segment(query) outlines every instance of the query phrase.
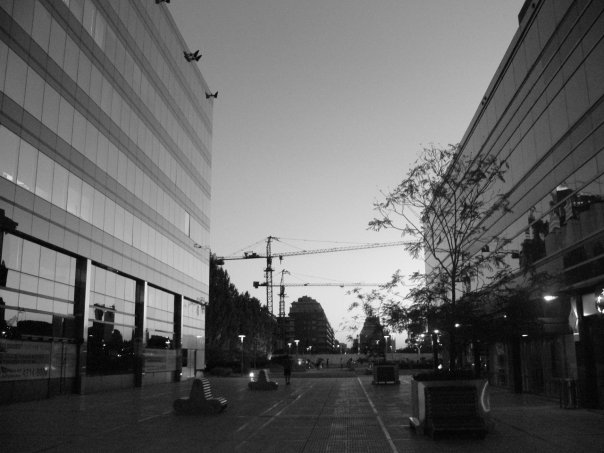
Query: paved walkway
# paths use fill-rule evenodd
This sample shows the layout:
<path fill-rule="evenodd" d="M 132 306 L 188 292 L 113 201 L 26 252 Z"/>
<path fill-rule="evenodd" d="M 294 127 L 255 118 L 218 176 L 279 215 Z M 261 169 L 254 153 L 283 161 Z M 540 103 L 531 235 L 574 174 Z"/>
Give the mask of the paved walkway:
<path fill-rule="evenodd" d="M 74 395 L 40 401 L 0 406 L 0 452 L 247 452 L 305 452 L 376 452 L 385 453 L 422 452 L 541 452 L 604 453 L 604 411 L 560 410 L 556 401 L 528 395 L 516 395 L 492 389 L 491 401 L 494 430 L 483 440 L 468 438 L 445 438 L 436 441 L 416 434 L 408 428 L 410 376 L 401 376 L 401 385 L 371 385 L 371 375 L 330 374 L 309 372 L 302 377 L 294 372 L 291 385 L 285 386 L 282 377 L 278 378 L 280 385 L 277 391 L 248 391 L 246 379 L 241 377 L 211 378 L 214 394 L 225 396 L 229 401 L 229 407 L 222 414 L 210 416 L 176 416 L 172 410 L 173 399 L 188 394 L 190 382 L 160 385 L 138 389 L 82 396 Z"/>

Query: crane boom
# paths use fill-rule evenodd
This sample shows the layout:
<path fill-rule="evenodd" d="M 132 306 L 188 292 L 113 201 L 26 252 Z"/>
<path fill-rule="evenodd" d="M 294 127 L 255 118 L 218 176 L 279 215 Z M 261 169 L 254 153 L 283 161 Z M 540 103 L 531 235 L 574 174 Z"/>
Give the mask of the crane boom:
<path fill-rule="evenodd" d="M 372 243 L 362 244 L 340 247 L 305 250 L 293 251 L 280 253 L 276 253 L 271 256 L 269 257 L 275 256 L 279 257 L 280 259 L 286 256 L 299 256 L 303 255 L 327 253 L 374 248 L 397 246 L 403 245 L 406 243 L 402 241 L 396 241 L 398 242 L 380 243 Z M 217 257 L 218 262 L 229 260 L 260 259 L 258 258 L 270 258 L 266 255 L 262 255 L 254 252 L 246 252 L 244 255 L 227 257 Z"/>
<path fill-rule="evenodd" d="M 283 286 L 290 287 L 296 287 L 319 286 L 331 286 L 335 287 L 356 286 L 370 286 L 377 287 L 383 285 L 383 283 L 364 283 L 360 282 L 334 283 L 318 283 L 290 283 L 278 285 L 276 284 L 270 285 L 273 287 L 279 287 Z M 254 288 L 263 287 L 267 286 L 267 284 L 254 281 L 253 284 Z"/>

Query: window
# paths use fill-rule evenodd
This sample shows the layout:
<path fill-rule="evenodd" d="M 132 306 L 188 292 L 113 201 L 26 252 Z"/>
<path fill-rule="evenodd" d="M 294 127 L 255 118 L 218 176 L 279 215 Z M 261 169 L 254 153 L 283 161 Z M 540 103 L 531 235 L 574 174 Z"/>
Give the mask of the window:
<path fill-rule="evenodd" d="M 0 143 L 3 143 L 0 147 L 0 170 L 3 177 L 14 182 L 16 181 L 17 170 L 19 157 L 19 145 L 20 139 L 14 134 L 6 128 L 0 125 Z"/>
<path fill-rule="evenodd" d="M 72 127 L 74 123 L 74 109 L 72 105 L 64 98 L 60 96 L 59 107 L 59 111 L 58 128 L 57 132 L 59 136 L 67 143 L 71 143 L 72 137 Z"/>
<path fill-rule="evenodd" d="M 184 211 L 184 233 L 188 236 L 190 236 L 190 216 L 188 212 Z"/>
<path fill-rule="evenodd" d="M 59 67 L 63 67 L 65 52 L 66 33 L 65 32 L 58 22 L 53 19 L 51 23 L 50 38 L 49 50 L 48 52 L 50 56 L 59 66 Z"/>
<path fill-rule="evenodd" d="M 85 182 L 82 183 L 81 204 L 80 211 L 82 219 L 88 222 L 92 222 L 93 213 L 93 209 L 94 191 L 93 187 Z"/>
<path fill-rule="evenodd" d="M 78 177 L 69 172 L 68 186 L 67 211 L 79 217 L 80 215 L 81 196 L 82 188 L 82 180 Z"/>
<path fill-rule="evenodd" d="M 24 104 L 25 85 L 27 73 L 27 67 L 24 61 L 20 58 L 11 50 L 9 50 L 6 72 L 6 76 L 4 92 L 16 102 L 19 104 Z"/>
<path fill-rule="evenodd" d="M 68 174 L 67 170 L 63 167 L 59 165 L 55 164 L 54 171 L 53 179 L 52 202 L 55 205 L 63 209 L 66 209 L 67 194 L 68 180 Z"/>
<path fill-rule="evenodd" d="M 34 13 L 34 16 L 32 32 L 32 36 L 37 43 L 41 46 L 44 51 L 48 52 L 48 46 L 50 34 L 51 18 L 50 14 L 40 2 L 36 2 Z"/>
<path fill-rule="evenodd" d="M 51 159 L 47 157 L 44 153 L 39 152 L 38 155 L 36 182 L 35 194 L 49 202 L 51 201 L 54 164 Z"/>
<path fill-rule="evenodd" d="M 44 80 L 30 67 L 27 71 L 27 81 L 25 95 L 25 103 L 24 105 L 26 110 L 39 120 L 42 120 L 42 109 L 44 94 Z"/>
<path fill-rule="evenodd" d="M 65 46 L 64 67 L 65 72 L 70 76 L 73 81 L 77 81 L 77 71 L 79 55 L 80 51 L 74 42 L 70 37 L 67 37 Z"/>
<path fill-rule="evenodd" d="M 173 349 L 175 345 L 174 342 L 174 295 L 149 286 L 148 290 L 147 333 L 146 338 L 147 342 L 146 347 L 156 349 Z"/>
<path fill-rule="evenodd" d="M 85 138 L 86 126 L 86 120 L 82 114 L 78 111 L 74 109 L 73 128 L 72 135 L 71 144 L 76 150 L 83 154 L 84 154 L 85 146 L 86 142 Z"/>
<path fill-rule="evenodd" d="M 93 265 L 91 276 L 91 295 L 90 316 L 88 322 L 88 335 L 87 374 L 111 374 L 132 372 L 134 364 L 133 345 L 135 302 L 135 292 L 131 290 L 135 285 L 134 281 Z"/>
<path fill-rule="evenodd" d="M 35 182 L 38 154 L 37 150 L 27 142 L 22 140 L 19 155 L 17 184 L 32 192 L 35 190 Z"/>
<path fill-rule="evenodd" d="M 44 99 L 42 115 L 42 121 L 49 129 L 55 133 L 57 133 L 58 129 L 59 105 L 59 94 L 47 83 L 44 90 Z"/>

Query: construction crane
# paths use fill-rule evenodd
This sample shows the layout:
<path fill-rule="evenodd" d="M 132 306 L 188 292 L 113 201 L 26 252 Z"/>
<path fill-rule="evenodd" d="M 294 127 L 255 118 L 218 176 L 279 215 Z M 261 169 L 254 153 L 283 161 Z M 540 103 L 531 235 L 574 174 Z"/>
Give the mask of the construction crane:
<path fill-rule="evenodd" d="M 255 252 L 246 252 L 241 256 L 219 257 L 216 258 L 218 265 L 223 265 L 226 260 L 241 260 L 266 258 L 265 279 L 265 283 L 258 286 L 266 286 L 267 306 L 270 313 L 273 313 L 273 282 L 272 275 L 273 271 L 272 264 L 272 260 L 274 256 L 278 256 L 280 261 L 287 256 L 296 256 L 347 251 L 385 247 L 400 246 L 406 243 L 402 241 L 386 243 L 374 243 L 360 244 L 348 246 L 307 250 L 294 251 L 279 253 L 275 255 L 272 254 L 271 245 L 274 240 L 280 240 L 276 237 L 268 236 L 266 243 L 266 254 L 262 255 Z"/>

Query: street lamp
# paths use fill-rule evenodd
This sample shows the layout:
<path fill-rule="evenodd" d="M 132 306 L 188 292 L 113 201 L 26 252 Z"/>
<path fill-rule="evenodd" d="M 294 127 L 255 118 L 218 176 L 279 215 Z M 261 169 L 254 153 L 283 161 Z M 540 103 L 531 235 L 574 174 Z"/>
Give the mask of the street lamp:
<path fill-rule="evenodd" d="M 291 344 L 293 343 L 289 342 L 287 343 L 288 347 L 288 355 L 291 355 Z"/>
<path fill-rule="evenodd" d="M 385 354 L 384 361 L 386 362 L 387 360 L 387 356 L 388 340 L 390 336 L 388 335 L 384 335 L 385 343 Z"/>
<path fill-rule="evenodd" d="M 300 339 L 295 339 L 294 341 L 296 345 L 296 363 L 299 364 L 298 362 L 299 358 L 298 359 L 299 353 L 299 349 L 298 347 Z"/>
<path fill-rule="evenodd" d="M 438 360 L 438 334 L 441 332 L 437 329 L 436 329 L 432 332 L 431 336 L 433 352 L 434 371 L 439 369 Z"/>
<path fill-rule="evenodd" d="M 244 338 L 247 336 L 246 335 L 238 335 L 238 336 L 241 342 L 241 375 L 243 376 L 244 371 L 243 367 L 244 355 L 243 348 L 243 344 Z"/>

